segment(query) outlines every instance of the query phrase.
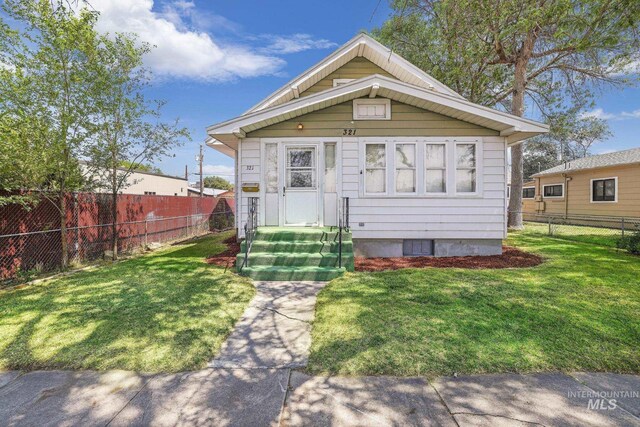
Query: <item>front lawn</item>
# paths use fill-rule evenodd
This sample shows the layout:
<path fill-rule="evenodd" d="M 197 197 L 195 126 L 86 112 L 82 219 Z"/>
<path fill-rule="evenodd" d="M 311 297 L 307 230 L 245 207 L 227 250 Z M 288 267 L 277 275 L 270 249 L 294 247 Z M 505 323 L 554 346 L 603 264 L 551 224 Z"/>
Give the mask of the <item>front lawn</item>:
<path fill-rule="evenodd" d="M 427 376 L 469 373 L 587 370 L 640 373 L 640 258 L 600 246 L 557 239 L 522 232 L 512 235 L 508 243 L 543 256 L 548 260 L 540 266 L 522 269 L 478 270 L 428 268 L 375 273 L 351 273 L 333 281 L 319 294 L 312 334 L 312 344 L 309 371 L 317 374 Z"/>
<path fill-rule="evenodd" d="M 147 372 L 179 371 L 200 368 L 215 354 L 254 295 L 254 288 L 248 280 L 204 262 L 205 257 L 224 251 L 226 247 L 222 242 L 232 234 L 221 233 L 192 242 L 178 245 L 144 256 L 19 289 L 0 291 L 0 369 L 123 369 Z"/>

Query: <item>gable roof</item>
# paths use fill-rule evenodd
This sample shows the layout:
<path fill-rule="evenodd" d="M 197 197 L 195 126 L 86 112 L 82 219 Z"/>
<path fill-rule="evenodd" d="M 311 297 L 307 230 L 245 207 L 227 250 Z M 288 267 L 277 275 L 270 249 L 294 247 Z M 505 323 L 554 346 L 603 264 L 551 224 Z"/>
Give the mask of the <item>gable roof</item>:
<path fill-rule="evenodd" d="M 303 92 L 356 57 L 364 57 L 400 80 L 422 88 L 429 89 L 463 99 L 462 96 L 392 51 L 368 35 L 363 33 L 356 36 L 318 63 L 284 85 L 245 113 L 246 114 L 283 104 L 299 97 L 299 94 Z"/>
<path fill-rule="evenodd" d="M 540 172 L 531 176 L 536 177 L 581 170 L 595 169 L 599 168 L 631 164 L 640 163 L 640 147 L 627 150 L 586 157 L 574 160 Z"/>
<path fill-rule="evenodd" d="M 322 109 L 358 98 L 369 96 L 371 98 L 378 96 L 391 99 L 491 129 L 499 131 L 501 136 L 507 137 L 507 142 L 512 143 L 549 131 L 547 125 L 472 103 L 460 97 L 442 93 L 379 75 L 372 75 L 321 92 L 264 109 L 255 111 L 207 128 L 207 133 L 211 137 L 209 145 L 216 149 L 215 143 L 220 142 L 234 150 L 237 148 L 237 141 L 252 131 Z"/>

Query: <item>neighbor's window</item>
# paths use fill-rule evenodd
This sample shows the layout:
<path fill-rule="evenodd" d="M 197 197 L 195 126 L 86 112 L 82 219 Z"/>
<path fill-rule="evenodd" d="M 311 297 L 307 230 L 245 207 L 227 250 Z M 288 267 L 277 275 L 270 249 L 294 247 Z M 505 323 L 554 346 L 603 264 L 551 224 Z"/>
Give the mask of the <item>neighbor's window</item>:
<path fill-rule="evenodd" d="M 543 196 L 546 197 L 563 197 L 563 185 L 561 184 L 555 184 L 551 185 L 545 185 L 543 188 Z"/>
<path fill-rule="evenodd" d="M 386 193 L 386 144 L 366 144 L 365 153 L 365 193 Z"/>
<path fill-rule="evenodd" d="M 265 193 L 278 193 L 278 165 L 277 144 L 272 143 L 268 143 L 265 147 L 265 158 L 266 162 L 265 167 Z"/>
<path fill-rule="evenodd" d="M 426 144 L 425 149 L 425 179 L 426 183 L 425 190 L 428 193 L 446 193 L 446 165 L 445 144 Z"/>
<path fill-rule="evenodd" d="M 396 144 L 395 159 L 395 189 L 397 193 L 416 193 L 416 144 Z"/>
<path fill-rule="evenodd" d="M 476 144 L 456 144 L 456 192 L 461 193 L 472 193 L 476 192 Z"/>
<path fill-rule="evenodd" d="M 324 184 L 326 193 L 336 193 L 336 144 L 332 143 L 330 144 L 325 144 L 325 177 Z"/>
<path fill-rule="evenodd" d="M 616 201 L 616 178 L 608 178 L 606 179 L 600 179 L 592 181 L 592 201 L 597 202 L 601 202 L 605 201 L 612 202 Z"/>
<path fill-rule="evenodd" d="M 523 189 L 523 193 L 522 198 L 525 199 L 531 199 L 535 198 L 535 187 L 524 187 Z"/>

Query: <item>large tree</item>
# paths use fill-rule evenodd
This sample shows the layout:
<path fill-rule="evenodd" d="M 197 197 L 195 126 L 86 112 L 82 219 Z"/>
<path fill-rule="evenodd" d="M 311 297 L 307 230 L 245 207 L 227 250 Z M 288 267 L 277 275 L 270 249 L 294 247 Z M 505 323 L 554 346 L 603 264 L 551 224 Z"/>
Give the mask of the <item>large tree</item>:
<path fill-rule="evenodd" d="M 94 28 L 98 13 L 86 10 L 75 13 L 64 0 L 5 0 L 1 8 L 13 23 L 12 27 L 0 21 L 1 70 L 0 77 L 0 127 L 3 131 L 2 139 L 6 149 L 12 152 L 2 154 L 0 169 L 10 177 L 7 190 L 36 189 L 50 199 L 58 209 L 61 234 L 61 267 L 68 266 L 67 222 L 66 194 L 84 187 L 83 173 L 78 160 L 84 151 L 91 132 L 92 115 L 96 112 L 96 84 L 100 68 L 95 54 L 99 49 L 100 39 Z"/>
<path fill-rule="evenodd" d="M 232 190 L 234 185 L 227 180 L 221 177 L 217 176 L 210 176 L 204 178 L 204 186 L 208 188 L 212 188 L 226 190 Z"/>
<path fill-rule="evenodd" d="M 629 82 L 616 76 L 636 59 L 640 40 L 639 35 L 640 3 L 636 0 L 396 0 L 391 3 L 395 13 L 374 35 L 437 78 L 474 102 L 494 107 L 501 106 L 516 116 L 524 116 L 526 105 L 534 106 L 544 114 L 548 108 L 554 109 L 571 99 L 583 104 L 593 89 L 602 84 L 621 85 Z M 522 228 L 521 206 L 523 171 L 523 144 L 511 148 L 511 172 L 512 188 L 509 204 L 509 227 Z"/>
<path fill-rule="evenodd" d="M 171 149 L 182 143 L 183 139 L 189 138 L 188 129 L 178 126 L 178 120 L 169 123 L 162 120 L 161 109 L 164 102 L 145 99 L 144 90 L 150 81 L 151 75 L 143 66 L 143 56 L 149 52 L 150 48 L 146 43 L 138 43 L 135 37 L 126 34 L 102 35 L 98 54 L 102 68 L 96 82 L 99 88 L 99 95 L 97 99 L 97 111 L 93 116 L 92 131 L 92 143 L 87 153 L 88 163 L 96 172 L 93 177 L 99 187 L 108 189 L 111 196 L 111 244 L 113 260 L 118 258 L 118 195 L 128 186 L 132 184 L 130 176 L 143 165 L 169 154 Z"/>

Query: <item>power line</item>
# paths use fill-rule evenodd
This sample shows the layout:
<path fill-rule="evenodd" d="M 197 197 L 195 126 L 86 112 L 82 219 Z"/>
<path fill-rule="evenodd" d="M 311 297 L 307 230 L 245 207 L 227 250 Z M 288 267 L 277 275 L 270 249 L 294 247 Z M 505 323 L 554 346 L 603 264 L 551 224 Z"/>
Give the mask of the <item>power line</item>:
<path fill-rule="evenodd" d="M 378 0 L 378 1 L 370 17 L 369 22 L 370 23 L 371 23 L 381 3 L 381 0 Z"/>

